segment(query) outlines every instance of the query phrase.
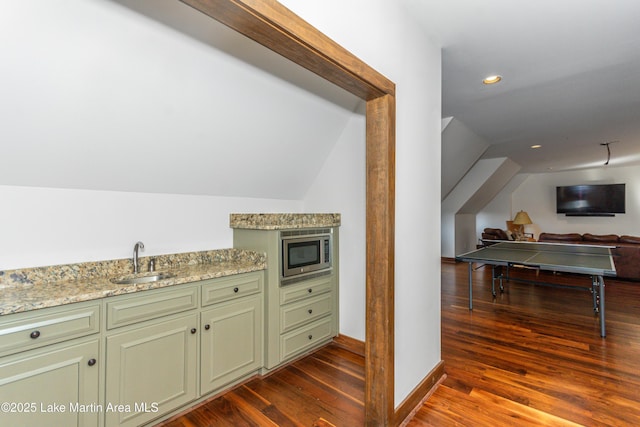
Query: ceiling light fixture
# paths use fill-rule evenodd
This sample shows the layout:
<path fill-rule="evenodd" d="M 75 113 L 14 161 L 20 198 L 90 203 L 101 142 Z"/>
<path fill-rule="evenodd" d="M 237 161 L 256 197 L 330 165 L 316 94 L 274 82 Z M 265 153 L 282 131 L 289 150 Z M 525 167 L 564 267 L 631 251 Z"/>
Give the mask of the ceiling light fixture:
<path fill-rule="evenodd" d="M 502 76 L 498 75 L 492 75 L 487 77 L 481 82 L 486 85 L 496 84 L 502 80 Z"/>
<path fill-rule="evenodd" d="M 533 149 L 537 149 L 542 147 L 541 145 L 537 144 L 535 145 L 533 145 L 529 148 Z"/>
<path fill-rule="evenodd" d="M 605 163 L 604 164 L 605 166 L 609 164 L 610 158 L 611 157 L 610 144 L 618 142 L 617 140 L 615 141 L 611 141 L 603 143 L 600 143 L 601 146 L 606 146 L 607 152 L 607 159 Z"/>

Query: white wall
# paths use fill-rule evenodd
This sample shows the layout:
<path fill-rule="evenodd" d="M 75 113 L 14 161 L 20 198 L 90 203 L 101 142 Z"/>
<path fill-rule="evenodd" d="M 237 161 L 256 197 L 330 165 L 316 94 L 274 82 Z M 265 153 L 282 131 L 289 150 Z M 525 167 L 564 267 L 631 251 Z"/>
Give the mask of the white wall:
<path fill-rule="evenodd" d="M 464 251 L 475 242 L 475 238 L 469 235 L 461 237 L 457 237 L 459 233 L 456 227 L 456 216 L 462 207 L 480 191 L 485 183 L 495 174 L 508 159 L 504 158 L 496 158 L 494 159 L 480 159 L 476 163 L 465 175 L 458 184 L 448 195 L 442 202 L 440 207 L 441 213 L 441 227 L 442 231 L 441 246 L 441 256 L 452 258 Z M 463 245 L 460 248 L 456 243 Z"/>
<path fill-rule="evenodd" d="M 542 174 L 531 174 L 515 189 L 511 189 L 512 193 L 506 193 L 499 198 L 502 206 L 493 206 L 491 214 L 483 218 L 488 223 L 494 218 L 493 223 L 504 224 L 505 219 L 521 210 L 526 210 L 534 223 L 527 227 L 525 231 L 537 233 L 543 232 L 566 233 L 570 232 L 600 234 L 624 234 L 640 236 L 640 175 L 637 167 L 599 167 L 593 169 Z M 556 213 L 555 186 L 586 184 L 608 184 L 610 183 L 626 183 L 626 214 L 618 214 L 614 217 L 569 217 Z"/>
<path fill-rule="evenodd" d="M 287 0 L 281 2 L 397 84 L 396 187 L 396 222 L 395 365 L 395 402 L 400 403 L 440 360 L 440 251 L 438 245 L 440 233 L 440 133 L 441 121 L 440 98 L 440 50 L 412 20 L 399 3 L 381 0 L 369 1 L 353 1 L 333 0 L 327 1 Z M 366 296 L 362 293 L 357 301 L 349 301 L 350 305 L 363 304 Z M 341 268 L 348 262 L 343 252 Z M 362 241 L 359 250 L 364 252 L 366 246 Z M 344 175 L 344 181 L 352 178 Z"/>
<path fill-rule="evenodd" d="M 340 228 L 340 287 L 339 291 L 341 303 L 339 309 L 341 334 L 360 340 L 365 340 L 365 305 L 363 300 L 366 286 L 366 260 L 364 246 L 366 239 L 366 177 L 365 158 L 366 124 L 364 102 L 356 115 L 354 114 L 304 199 L 304 211 L 309 212 L 341 212 L 342 224 Z"/>
<path fill-rule="evenodd" d="M 3 207 L 0 211 L 0 270 L 122 258 L 131 258 L 134 243 L 139 240 L 145 244 L 144 256 L 150 255 L 227 248 L 232 247 L 232 230 L 229 226 L 229 214 L 233 212 L 301 212 L 304 205 L 301 201 L 139 193 L 4 186 L 0 185 L 0 197 Z"/>
<path fill-rule="evenodd" d="M 476 216 L 476 234 L 477 238 L 481 238 L 482 231 L 486 228 L 495 228 L 506 229 L 506 221 L 514 218 L 515 213 L 511 207 L 511 195 L 526 179 L 530 175 L 526 174 L 516 174 L 509 182 Z M 529 226 L 525 226 L 525 232 L 532 232 Z"/>
<path fill-rule="evenodd" d="M 476 249 L 477 239 L 475 239 L 476 218 L 476 214 L 457 214 L 454 216 L 455 230 L 455 251 L 456 255 L 462 254 L 470 251 Z"/>

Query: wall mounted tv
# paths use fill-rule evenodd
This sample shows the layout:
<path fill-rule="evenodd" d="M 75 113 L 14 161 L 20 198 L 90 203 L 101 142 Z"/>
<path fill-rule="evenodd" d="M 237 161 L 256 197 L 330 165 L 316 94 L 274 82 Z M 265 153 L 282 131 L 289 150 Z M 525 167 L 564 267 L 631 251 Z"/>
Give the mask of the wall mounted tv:
<path fill-rule="evenodd" d="M 556 199 L 557 213 L 569 216 L 613 216 L 617 213 L 625 213 L 625 184 L 603 184 L 601 185 L 588 185 L 560 186 L 556 187 Z"/>

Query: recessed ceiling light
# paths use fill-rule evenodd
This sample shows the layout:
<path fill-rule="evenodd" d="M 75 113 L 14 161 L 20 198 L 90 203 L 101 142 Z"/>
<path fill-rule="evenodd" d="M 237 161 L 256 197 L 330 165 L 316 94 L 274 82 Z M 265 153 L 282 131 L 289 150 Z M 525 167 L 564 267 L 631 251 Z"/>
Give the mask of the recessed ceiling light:
<path fill-rule="evenodd" d="M 501 81 L 502 79 L 503 78 L 499 75 L 491 75 L 493 76 L 489 76 L 484 79 L 483 80 L 483 84 L 488 85 L 495 84 Z"/>
<path fill-rule="evenodd" d="M 535 145 L 533 145 L 529 148 L 534 149 L 541 148 L 541 145 L 537 144 Z"/>

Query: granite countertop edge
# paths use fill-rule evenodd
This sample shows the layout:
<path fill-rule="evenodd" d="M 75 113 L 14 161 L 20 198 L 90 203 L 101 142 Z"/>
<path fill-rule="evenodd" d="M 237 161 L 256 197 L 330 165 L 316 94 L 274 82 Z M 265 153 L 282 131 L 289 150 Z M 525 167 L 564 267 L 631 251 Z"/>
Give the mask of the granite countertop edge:
<path fill-rule="evenodd" d="M 297 229 L 325 227 L 339 227 L 341 224 L 341 214 L 337 213 L 232 213 L 230 216 L 230 227 L 240 229 L 267 230 Z"/>
<path fill-rule="evenodd" d="M 0 281 L 0 316 L 7 315 L 75 303 L 102 299 L 115 296 L 131 294 L 147 290 L 158 289 L 205 280 L 252 272 L 266 270 L 266 255 L 258 252 L 227 250 L 226 254 L 233 253 L 233 258 L 207 262 L 192 262 L 184 264 L 162 265 L 155 273 L 172 273 L 172 277 L 152 282 L 132 284 L 113 284 L 112 279 L 131 275 L 131 271 L 112 271 L 107 275 L 96 277 L 81 277 L 68 280 L 57 280 L 49 281 L 28 280 L 29 269 L 18 270 L 23 282 Z M 53 266 L 46 268 L 55 271 L 55 267 L 68 268 L 70 266 Z M 208 255 L 217 251 L 206 251 Z M 15 277 L 16 273 L 6 275 Z M 112 263 L 115 261 L 107 261 L 104 263 Z M 74 267 L 83 265 L 77 263 Z M 30 270 L 43 269 L 39 267 Z"/>

